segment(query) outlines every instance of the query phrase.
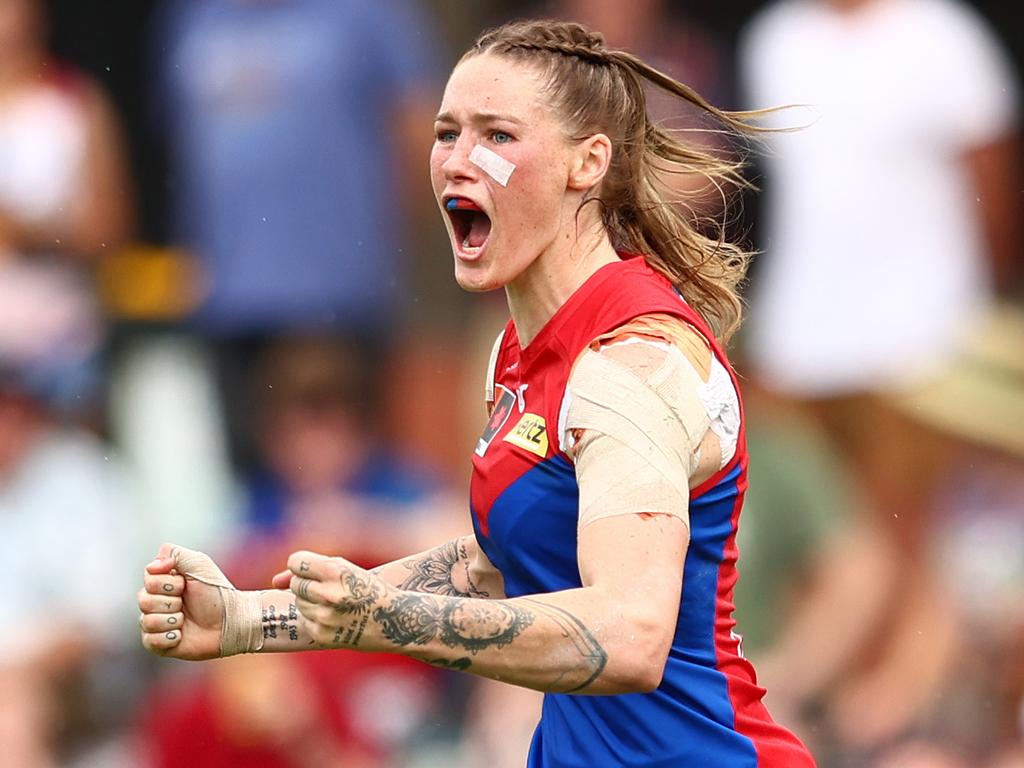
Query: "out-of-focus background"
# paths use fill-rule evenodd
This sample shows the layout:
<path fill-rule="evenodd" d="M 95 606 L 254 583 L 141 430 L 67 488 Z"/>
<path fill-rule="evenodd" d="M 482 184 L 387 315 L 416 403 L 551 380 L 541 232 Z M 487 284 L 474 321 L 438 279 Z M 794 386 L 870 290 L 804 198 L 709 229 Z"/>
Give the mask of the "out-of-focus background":
<path fill-rule="evenodd" d="M 502 294 L 463 295 L 454 284 L 446 236 L 429 189 L 427 163 L 434 113 L 449 69 L 481 28 L 523 15 L 579 18 L 728 109 L 803 104 L 772 119 L 800 131 L 769 136 L 749 161 L 761 194 L 733 194 L 729 230 L 759 250 L 746 289 L 749 317 L 731 352 L 745 386 L 752 471 L 742 527 L 737 629 L 768 690 L 768 708 L 808 742 L 823 768 L 1011 768 L 1024 765 L 1024 198 L 1019 141 L 1023 35 L 1012 3 L 917 0 L 630 1 L 290 0 L 0 0 L 0 568 L 8 626 L 0 634 L 0 767 L 24 768 L 521 766 L 538 710 L 538 695 L 392 657 L 341 653 L 235 658 L 196 665 L 146 656 L 137 640 L 135 597 L 143 567 L 164 540 L 210 552 L 239 587 L 263 587 L 295 548 L 335 552 L 369 566 L 468 532 L 468 458 L 481 422 L 485 357 L 506 313 Z M 675 129 L 695 128 L 671 101 L 652 95 L 651 113 Z M 721 216 L 720 200 L 698 193 L 692 208 L 698 216 Z M 712 132 L 688 134 L 716 152 L 740 150 Z"/>

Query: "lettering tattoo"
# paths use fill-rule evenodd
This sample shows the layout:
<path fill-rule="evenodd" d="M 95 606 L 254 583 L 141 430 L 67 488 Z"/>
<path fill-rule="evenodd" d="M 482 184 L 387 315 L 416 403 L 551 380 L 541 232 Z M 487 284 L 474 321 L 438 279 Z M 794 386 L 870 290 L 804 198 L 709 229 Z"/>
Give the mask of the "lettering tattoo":
<path fill-rule="evenodd" d="M 332 641 L 332 646 L 342 646 L 352 648 L 358 647 L 370 618 L 369 612 L 355 618 L 352 623 L 347 626 L 339 627 L 334 634 Z"/>
<path fill-rule="evenodd" d="M 399 587 L 404 590 L 458 597 L 475 597 L 486 598 L 490 596 L 486 591 L 478 589 L 471 578 L 468 553 L 465 544 L 460 539 L 449 542 L 426 553 L 423 557 L 405 562 L 404 566 L 413 572 Z M 453 575 L 456 567 L 464 570 L 468 591 L 463 591 L 454 584 Z"/>
<path fill-rule="evenodd" d="M 264 639 L 276 639 L 280 630 L 282 638 L 286 636 L 292 643 L 299 640 L 297 624 L 299 615 L 295 603 L 290 603 L 287 612 L 278 613 L 276 607 L 272 605 L 262 611 L 261 621 L 262 627 L 262 632 Z"/>
<path fill-rule="evenodd" d="M 472 656 L 485 648 L 494 647 L 501 648 L 510 644 L 522 631 L 534 622 L 534 614 L 514 604 L 461 598 L 442 600 L 412 593 L 403 593 L 394 597 L 388 605 L 374 610 L 373 617 L 381 626 L 384 636 L 398 646 L 423 645 L 437 637 L 446 647 L 466 649 Z"/>

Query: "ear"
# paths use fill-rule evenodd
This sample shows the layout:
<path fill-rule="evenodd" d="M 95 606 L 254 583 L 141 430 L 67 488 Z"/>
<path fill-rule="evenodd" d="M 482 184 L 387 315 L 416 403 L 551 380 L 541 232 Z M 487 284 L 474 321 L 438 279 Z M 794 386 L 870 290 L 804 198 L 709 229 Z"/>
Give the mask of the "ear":
<path fill-rule="evenodd" d="M 609 138 L 603 133 L 597 133 L 581 141 L 577 144 L 570 168 L 568 185 L 570 189 L 586 191 L 600 184 L 607 172 L 612 158 L 612 144 Z"/>

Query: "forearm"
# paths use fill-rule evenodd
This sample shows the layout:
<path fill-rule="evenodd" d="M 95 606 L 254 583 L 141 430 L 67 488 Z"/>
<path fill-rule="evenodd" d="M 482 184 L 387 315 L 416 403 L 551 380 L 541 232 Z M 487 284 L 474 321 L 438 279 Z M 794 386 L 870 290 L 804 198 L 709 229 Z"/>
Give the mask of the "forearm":
<path fill-rule="evenodd" d="M 347 647 L 365 651 L 399 653 L 437 666 L 459 670 L 544 692 L 607 694 L 653 690 L 660 682 L 668 646 L 663 647 L 664 631 L 630 613 L 628 601 L 594 586 L 515 599 L 487 600 L 418 593 L 378 586 L 376 595 L 370 578 L 354 590 L 365 596 L 365 600 L 347 602 L 343 621 L 320 612 L 311 630 L 322 647 Z"/>
<path fill-rule="evenodd" d="M 466 535 L 429 550 L 376 567 L 370 571 L 388 584 L 402 590 L 456 597 L 489 598 L 503 598 L 504 594 L 502 579 L 496 572 L 486 572 L 476 565 L 480 558 L 476 538 L 472 535 Z"/>
<path fill-rule="evenodd" d="M 348 602 L 344 609 L 332 608 L 343 621 L 329 629 L 302 619 L 293 593 L 286 590 L 266 590 L 261 593 L 262 607 L 263 653 L 339 648 L 401 654 L 440 667 L 467 672 L 540 691 L 603 694 L 627 692 L 634 689 L 622 652 L 609 669 L 609 656 L 598 634 L 624 651 L 628 622 L 617 616 L 590 623 L 607 628 L 596 633 L 582 617 L 605 613 L 601 598 L 592 587 L 529 598 L 490 600 L 428 594 L 388 588 L 372 577 L 348 586 L 362 598 Z M 635 648 L 629 657 L 643 658 L 643 651 Z"/>
<path fill-rule="evenodd" d="M 622 626 L 608 615 L 602 599 L 592 587 L 552 594 L 501 600 L 488 600 L 397 592 L 386 595 L 372 612 L 372 633 L 367 637 L 375 650 L 398 653 L 441 667 L 452 668 L 520 686 L 548 692 L 606 694 L 633 690 L 633 683 L 621 673 L 618 655 L 609 670 L 608 644 L 620 647 L 614 632 L 598 631 L 592 627 Z"/>

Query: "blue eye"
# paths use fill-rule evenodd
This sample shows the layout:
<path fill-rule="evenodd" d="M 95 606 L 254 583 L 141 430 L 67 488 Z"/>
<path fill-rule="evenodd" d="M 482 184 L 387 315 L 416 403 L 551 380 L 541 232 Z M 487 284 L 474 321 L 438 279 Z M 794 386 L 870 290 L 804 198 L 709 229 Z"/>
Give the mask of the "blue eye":
<path fill-rule="evenodd" d="M 509 143 L 513 141 L 513 137 L 509 134 L 503 131 L 494 131 L 492 134 L 492 140 L 497 144 L 505 144 Z"/>
<path fill-rule="evenodd" d="M 451 143 L 457 140 L 457 132 L 450 130 L 440 130 L 436 132 L 436 140 L 441 143 Z"/>

